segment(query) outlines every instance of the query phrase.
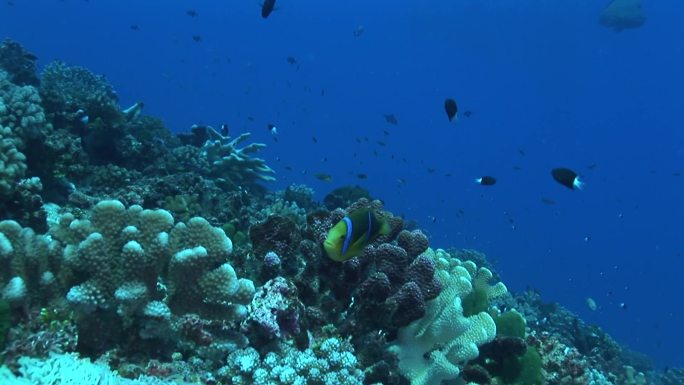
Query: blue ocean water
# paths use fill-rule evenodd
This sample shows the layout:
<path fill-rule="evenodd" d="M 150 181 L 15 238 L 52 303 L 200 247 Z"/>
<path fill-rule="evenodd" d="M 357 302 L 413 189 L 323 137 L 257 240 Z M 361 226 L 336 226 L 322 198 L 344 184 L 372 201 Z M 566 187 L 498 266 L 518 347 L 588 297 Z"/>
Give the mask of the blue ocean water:
<path fill-rule="evenodd" d="M 138 1 L 14 0 L 0 5 L 0 36 L 15 39 L 39 57 L 41 66 L 58 59 L 106 75 L 119 94 L 122 106 L 144 100 L 145 113 L 161 117 L 173 131 L 187 131 L 192 124 L 229 124 L 232 134 L 251 131 L 254 139 L 270 145 L 262 155 L 279 175 L 273 189 L 299 182 L 314 186 L 320 199 L 338 185 L 359 184 L 386 203 L 386 209 L 415 220 L 430 233 L 432 247 L 475 248 L 492 258 L 510 289 L 538 288 L 545 299 L 562 303 L 587 321 L 602 326 L 619 341 L 654 358 L 659 366 L 684 365 L 682 317 L 682 218 L 684 214 L 684 134 L 681 122 L 684 57 L 682 17 L 684 4 L 673 1 L 643 1 L 649 20 L 639 29 L 616 32 L 597 23 L 604 1 L 484 1 L 462 0 L 372 2 L 353 0 L 341 2 L 278 0 L 275 12 L 262 20 L 258 1 Z M 552 181 L 550 169 L 563 166 L 575 169 L 586 183 L 585 191 L 572 191 Z M 446 97 L 456 98 L 461 110 L 473 112 L 449 124 L 442 107 Z M 475 177 L 494 175 L 499 183 L 489 187 L 474 184 Z M 265 127 L 270 123 L 278 126 L 277 143 Z M 332 174 L 332 183 L 315 179 L 314 173 Z M 589 296 L 600 306 L 592 312 L 585 303 Z M 397 117 L 398 125 L 386 123 L 388 113 Z"/>

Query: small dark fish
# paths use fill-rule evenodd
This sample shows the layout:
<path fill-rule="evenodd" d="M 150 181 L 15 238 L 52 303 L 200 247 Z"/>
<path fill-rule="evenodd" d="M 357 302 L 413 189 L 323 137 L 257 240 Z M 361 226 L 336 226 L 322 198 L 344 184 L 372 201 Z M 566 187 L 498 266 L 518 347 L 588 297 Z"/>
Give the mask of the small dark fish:
<path fill-rule="evenodd" d="M 542 198 L 541 201 L 543 203 L 549 205 L 555 205 L 556 203 L 557 202 L 551 199 L 546 198 Z"/>
<path fill-rule="evenodd" d="M 681 173 L 679 172 L 674 172 L 672 175 L 676 177 L 682 176 L 681 175 Z"/>
<path fill-rule="evenodd" d="M 467 111 L 464 111 L 463 115 L 466 117 L 469 117 L 467 118 L 471 117 L 472 113 L 473 112 L 469 110 L 465 110 Z"/>
<path fill-rule="evenodd" d="M 526 154 L 524 150 L 522 149 L 518 149 L 518 153 L 522 156 L 525 156 Z"/>
<path fill-rule="evenodd" d="M 265 0 L 263 4 L 262 3 L 261 14 L 262 18 L 268 18 L 274 9 L 275 4 L 276 0 Z"/>
<path fill-rule="evenodd" d="M 586 166 L 586 168 L 590 170 L 592 170 L 597 167 L 597 164 L 595 163 L 593 163 Z"/>
<path fill-rule="evenodd" d="M 436 168 L 434 168 L 430 167 L 429 169 L 428 167 L 426 171 L 431 174 L 435 172 L 436 170 Z"/>
<path fill-rule="evenodd" d="M 296 58 L 292 57 L 293 56 L 289 56 L 288 58 L 287 56 L 287 62 L 292 65 L 297 64 L 297 62 Z"/>
<path fill-rule="evenodd" d="M 229 134 L 229 127 L 227 123 L 222 123 L 220 127 L 221 134 L 224 136 L 228 136 Z"/>
<path fill-rule="evenodd" d="M 397 181 L 399 184 L 405 184 L 406 182 L 407 181 L 403 178 L 398 178 Z"/>
<path fill-rule="evenodd" d="M 191 17 L 197 17 L 198 15 L 197 11 L 191 9 L 186 11 L 186 15 L 190 16 Z"/>
<path fill-rule="evenodd" d="M 315 176 L 315 178 L 325 182 L 331 182 L 333 179 L 331 175 L 324 173 L 317 173 L 313 176 Z"/>
<path fill-rule="evenodd" d="M 619 304 L 620 308 L 625 309 L 627 309 L 627 304 L 623 302 L 622 302 Z"/>
<path fill-rule="evenodd" d="M 140 27 L 136 24 L 134 24 L 130 26 L 130 29 L 134 31 L 140 31 Z"/>
<path fill-rule="evenodd" d="M 248 116 L 248 120 L 253 122 L 255 119 L 254 117 L 250 116 Z"/>
<path fill-rule="evenodd" d="M 358 137 L 354 139 L 356 140 L 356 142 L 360 144 L 361 142 L 362 144 L 362 139 Z"/>
<path fill-rule="evenodd" d="M 445 173 L 444 176 L 446 177 L 450 177 L 454 175 L 451 173 Z"/>
<path fill-rule="evenodd" d="M 312 141 L 315 143 L 318 143 L 318 141 L 316 137 L 312 137 Z"/>
<path fill-rule="evenodd" d="M 359 25 L 354 29 L 353 34 L 356 37 L 360 37 L 365 31 L 365 29 L 363 25 Z"/>
<path fill-rule="evenodd" d="M 284 169 L 290 171 L 292 171 L 292 167 L 290 166 L 284 166 Z"/>
<path fill-rule="evenodd" d="M 444 108 L 447 115 L 448 119 L 450 122 L 457 118 L 457 114 L 458 108 L 455 100 L 450 98 L 447 98 L 444 103 Z"/>
<path fill-rule="evenodd" d="M 582 190 L 583 184 L 580 180 L 578 174 L 570 169 L 566 168 L 556 168 L 551 171 L 552 176 L 557 182 L 566 187 L 573 190 Z"/>
<path fill-rule="evenodd" d="M 513 169 L 517 171 L 521 170 L 521 167 L 519 166 L 512 166 L 512 170 Z"/>
<path fill-rule="evenodd" d="M 377 157 L 378 155 L 378 154 L 377 150 L 374 150 L 373 153 L 373 155 Z"/>
<path fill-rule="evenodd" d="M 394 125 L 398 125 L 398 121 L 394 114 L 384 114 L 385 119 L 387 123 Z"/>
<path fill-rule="evenodd" d="M 275 136 L 276 134 L 277 136 L 278 131 L 276 126 L 270 123 L 268 125 L 267 123 L 267 128 L 270 133 Z"/>
<path fill-rule="evenodd" d="M 321 96 L 325 96 L 325 89 L 321 89 L 321 93 L 320 94 Z"/>
<path fill-rule="evenodd" d="M 386 143 L 382 141 L 377 141 L 376 143 L 381 146 L 384 147 L 386 147 Z"/>
<path fill-rule="evenodd" d="M 383 130 L 384 135 L 389 136 L 390 134 L 387 130 Z"/>
<path fill-rule="evenodd" d="M 192 38 L 195 42 L 200 42 L 202 39 L 201 35 L 193 35 Z"/>
<path fill-rule="evenodd" d="M 364 180 L 368 178 L 368 176 L 366 174 L 362 173 L 356 175 L 357 178 L 360 179 Z"/>
<path fill-rule="evenodd" d="M 491 176 L 485 176 L 478 178 L 475 180 L 476 182 L 477 183 L 484 186 L 490 186 L 496 184 L 496 178 Z"/>

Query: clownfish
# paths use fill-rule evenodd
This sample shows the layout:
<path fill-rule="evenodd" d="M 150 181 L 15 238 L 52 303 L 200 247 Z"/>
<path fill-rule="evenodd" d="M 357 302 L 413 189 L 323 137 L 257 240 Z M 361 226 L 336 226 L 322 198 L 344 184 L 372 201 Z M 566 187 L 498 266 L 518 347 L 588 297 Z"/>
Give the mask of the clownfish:
<path fill-rule="evenodd" d="M 389 224 L 385 218 L 381 218 L 376 211 L 368 208 L 361 208 L 352 212 L 340 221 L 330 230 L 324 243 L 324 248 L 327 254 L 331 259 L 339 262 L 343 262 L 351 258 L 360 254 L 366 246 L 375 240 L 378 236 L 389 234 L 390 230 Z"/>

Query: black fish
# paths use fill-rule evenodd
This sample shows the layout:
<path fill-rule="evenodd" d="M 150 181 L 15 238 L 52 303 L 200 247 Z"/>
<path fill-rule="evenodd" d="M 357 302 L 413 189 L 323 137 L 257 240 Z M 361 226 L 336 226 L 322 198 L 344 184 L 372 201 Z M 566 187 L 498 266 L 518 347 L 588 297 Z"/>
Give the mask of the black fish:
<path fill-rule="evenodd" d="M 227 123 L 222 123 L 220 127 L 221 134 L 226 137 L 229 135 L 229 127 Z"/>
<path fill-rule="evenodd" d="M 457 114 L 458 108 L 455 100 L 450 98 L 447 98 L 444 103 L 444 108 L 450 122 L 455 118 L 457 118 Z"/>
<path fill-rule="evenodd" d="M 546 198 L 542 198 L 541 201 L 543 203 L 549 205 L 554 205 L 557 203 L 554 200 Z"/>
<path fill-rule="evenodd" d="M 463 115 L 466 117 L 469 117 L 467 118 L 471 117 L 472 113 L 473 112 L 469 110 L 465 110 L 467 111 L 464 111 Z"/>
<path fill-rule="evenodd" d="M 191 10 L 186 11 L 186 14 L 191 17 L 197 17 L 198 15 L 198 13 L 194 10 L 191 9 Z"/>
<path fill-rule="evenodd" d="M 201 35 L 193 35 L 192 38 L 195 42 L 200 42 L 201 40 Z"/>
<path fill-rule="evenodd" d="M 315 143 L 318 143 L 318 141 L 316 137 L 312 137 L 312 141 Z"/>
<path fill-rule="evenodd" d="M 557 182 L 566 187 L 573 190 L 577 189 L 582 190 L 583 184 L 580 180 L 578 175 L 573 171 L 567 168 L 556 168 L 551 171 L 552 176 Z"/>
<path fill-rule="evenodd" d="M 387 123 L 394 125 L 398 125 L 398 121 L 396 117 L 392 114 L 385 114 L 384 116 Z"/>
<path fill-rule="evenodd" d="M 265 0 L 263 4 L 262 3 L 261 14 L 262 18 L 268 18 L 274 9 L 275 3 L 276 0 Z"/>
<path fill-rule="evenodd" d="M 136 24 L 134 24 L 130 26 L 130 29 L 134 31 L 140 31 L 140 27 Z"/>
<path fill-rule="evenodd" d="M 358 179 L 362 179 L 363 180 L 367 179 L 367 175 L 362 173 L 356 175 Z"/>
<path fill-rule="evenodd" d="M 293 56 L 289 56 L 288 58 L 287 56 L 287 62 L 292 65 L 297 64 L 297 62 L 296 58 L 292 57 Z"/>
<path fill-rule="evenodd" d="M 478 178 L 475 180 L 476 182 L 477 183 L 484 186 L 490 186 L 496 184 L 496 178 L 495 178 L 491 176 L 485 176 Z"/>

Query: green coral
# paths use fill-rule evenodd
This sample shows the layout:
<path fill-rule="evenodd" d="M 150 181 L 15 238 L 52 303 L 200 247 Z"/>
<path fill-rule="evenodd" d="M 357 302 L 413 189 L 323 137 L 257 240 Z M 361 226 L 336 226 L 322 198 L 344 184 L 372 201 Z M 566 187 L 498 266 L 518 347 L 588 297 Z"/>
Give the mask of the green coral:
<path fill-rule="evenodd" d="M 516 357 L 507 357 L 503 362 L 501 366 L 502 370 L 496 377 L 500 380 L 500 383 L 515 385 L 539 385 L 543 384 L 542 360 L 540 355 L 533 347 L 528 347 L 526 351 L 522 356 Z"/>
<path fill-rule="evenodd" d="M 492 315 L 497 327 L 497 337 L 507 337 L 524 338 L 526 330 L 526 322 L 522 314 L 515 310 L 511 310 L 500 314 Z"/>

